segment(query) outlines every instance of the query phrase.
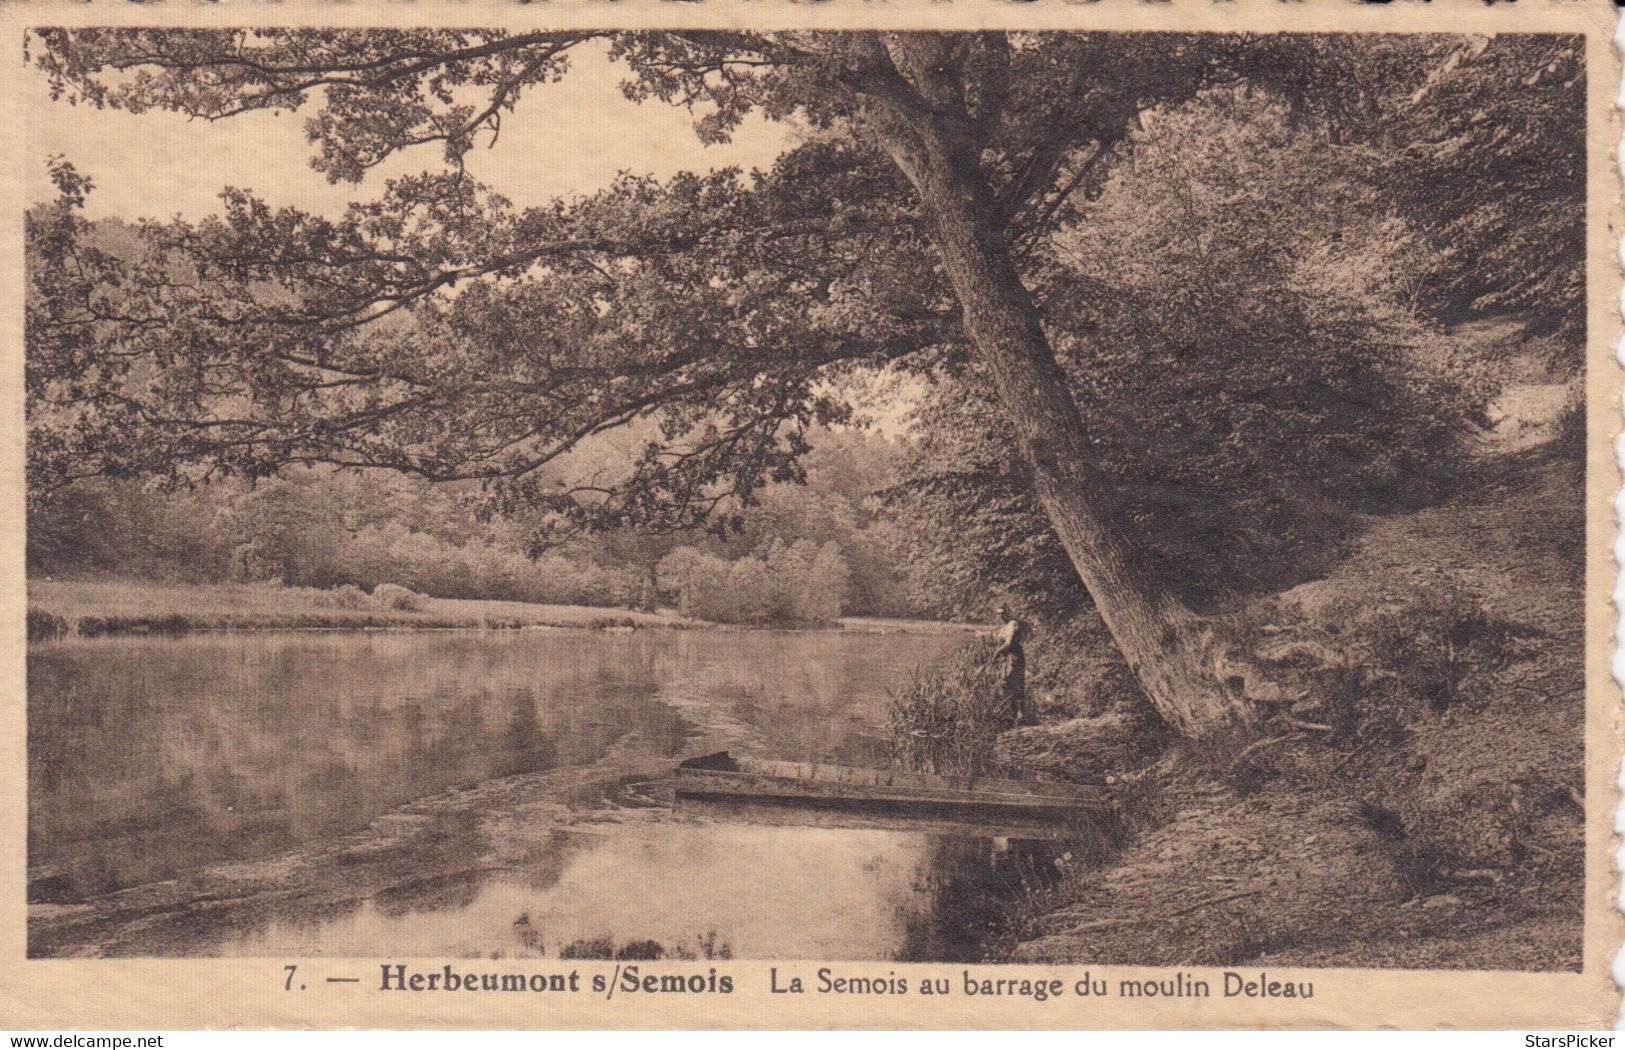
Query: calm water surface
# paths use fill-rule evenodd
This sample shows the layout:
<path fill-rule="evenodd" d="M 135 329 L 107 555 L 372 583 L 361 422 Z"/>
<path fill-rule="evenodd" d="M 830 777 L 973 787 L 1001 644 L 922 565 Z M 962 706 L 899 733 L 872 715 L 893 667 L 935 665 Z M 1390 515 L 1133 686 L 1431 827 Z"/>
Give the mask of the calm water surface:
<path fill-rule="evenodd" d="M 322 848 L 412 801 L 518 774 L 558 771 L 558 802 L 581 809 L 602 798 L 571 798 L 572 771 L 628 755 L 660 767 L 705 748 L 789 759 L 882 764 L 885 695 L 915 671 L 964 643 L 964 633 L 660 632 L 277 632 L 62 641 L 31 647 L 29 663 L 30 900 L 68 902 L 169 880 L 185 881 L 223 863 L 252 864 Z M 891 958 L 952 956 L 962 932 L 944 931 L 933 916 L 987 876 L 988 842 L 895 831 L 686 823 L 664 811 L 558 830 L 525 862 L 391 889 L 333 909 L 275 908 L 207 934 L 208 954 L 553 955 L 577 942 L 652 940 L 671 952 L 781 958 Z"/>

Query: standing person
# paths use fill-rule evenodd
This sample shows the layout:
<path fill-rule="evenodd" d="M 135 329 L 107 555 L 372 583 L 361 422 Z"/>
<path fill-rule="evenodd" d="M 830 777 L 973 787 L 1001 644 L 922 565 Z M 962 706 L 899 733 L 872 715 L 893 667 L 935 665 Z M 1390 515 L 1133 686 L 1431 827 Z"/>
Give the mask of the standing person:
<path fill-rule="evenodd" d="M 1017 725 L 1035 725 L 1036 721 L 1028 707 L 1025 686 L 1025 657 L 1023 645 L 1031 633 L 1031 628 L 1026 622 L 1014 617 L 1007 605 L 1001 604 L 997 611 L 1001 626 L 994 638 L 998 644 L 991 657 L 999 677 L 999 693 L 1004 715 Z"/>

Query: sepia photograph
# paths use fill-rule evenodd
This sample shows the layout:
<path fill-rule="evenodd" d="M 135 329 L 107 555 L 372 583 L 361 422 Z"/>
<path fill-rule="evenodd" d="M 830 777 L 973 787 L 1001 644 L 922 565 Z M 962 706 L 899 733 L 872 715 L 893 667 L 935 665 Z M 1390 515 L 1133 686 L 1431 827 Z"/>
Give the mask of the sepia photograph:
<path fill-rule="evenodd" d="M 1090 994 L 1085 967 L 1169 967 L 1115 997 L 1276 996 L 1313 999 L 1322 969 L 1579 973 L 1587 954 L 1587 37 L 1574 33 L 113 27 L 36 27 L 22 34 L 26 442 L 28 958 L 365 959 L 446 975 L 567 974 L 578 960 L 731 985 L 727 960 L 876 964 L 795 973 L 808 992 L 916 993 L 921 977 L 890 964 L 953 964 L 954 996 L 1005 994 L 996 965 L 1059 967 Z"/>

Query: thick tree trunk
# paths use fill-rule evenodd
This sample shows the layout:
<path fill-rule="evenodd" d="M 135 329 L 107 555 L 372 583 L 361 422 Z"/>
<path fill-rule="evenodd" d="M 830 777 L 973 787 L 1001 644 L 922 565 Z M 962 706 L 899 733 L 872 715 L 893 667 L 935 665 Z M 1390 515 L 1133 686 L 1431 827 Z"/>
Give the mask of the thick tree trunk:
<path fill-rule="evenodd" d="M 1224 726 L 1249 721 L 1248 705 L 1239 687 L 1221 679 L 1219 654 L 1205 622 L 1159 584 L 1099 506 L 1107 481 L 1095 466 L 1075 401 L 1041 325 L 1037 310 L 1011 259 L 990 193 L 965 136 L 944 125 L 943 109 L 924 114 L 881 104 L 869 125 L 919 194 L 924 222 L 962 309 L 964 328 L 991 377 L 1029 465 L 1040 502 L 1103 619 L 1152 704 L 1172 728 L 1185 736 L 1202 736 Z"/>

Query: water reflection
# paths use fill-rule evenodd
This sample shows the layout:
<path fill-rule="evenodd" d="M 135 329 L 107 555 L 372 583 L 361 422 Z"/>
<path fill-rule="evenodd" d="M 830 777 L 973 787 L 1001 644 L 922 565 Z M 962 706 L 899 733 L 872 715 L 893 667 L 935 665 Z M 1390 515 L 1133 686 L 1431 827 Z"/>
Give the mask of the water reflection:
<path fill-rule="evenodd" d="M 934 828 L 774 826 L 648 810 L 579 822 L 601 805 L 605 770 L 670 769 L 678 758 L 712 749 L 804 761 L 881 764 L 885 693 L 960 643 L 959 636 L 749 632 L 475 632 L 434 634 L 294 633 L 64 641 L 31 647 L 29 663 L 30 902 L 96 901 L 96 919 L 45 909 L 30 930 L 31 954 L 551 957 L 572 956 L 976 960 L 998 908 L 1044 874 L 1064 843 L 1014 843 L 987 832 Z M 128 907 L 101 894 L 139 886 Z"/>
<path fill-rule="evenodd" d="M 592 765 L 616 747 L 661 760 L 713 745 L 782 758 L 874 763 L 886 690 L 960 642 L 957 636 L 844 634 L 844 632 L 529 632 L 201 634 L 187 637 L 74 640 L 31 646 L 28 663 L 30 900 L 71 901 L 131 886 L 184 877 L 202 866 L 318 847 L 411 800 L 499 776 Z"/>
<path fill-rule="evenodd" d="M 217 948 L 222 955 L 490 957 L 700 957 L 774 959 L 892 959 L 975 960 L 998 903 L 1020 887 L 995 861 L 991 841 L 884 831 L 659 823 L 609 834 L 561 835 L 559 864 L 541 880 L 505 873 L 451 885 L 428 886 L 368 899 L 345 914 L 321 919 L 280 918 L 227 938 Z"/>

